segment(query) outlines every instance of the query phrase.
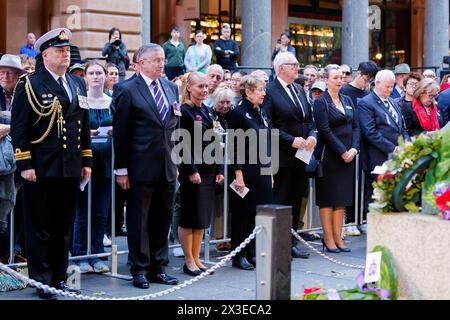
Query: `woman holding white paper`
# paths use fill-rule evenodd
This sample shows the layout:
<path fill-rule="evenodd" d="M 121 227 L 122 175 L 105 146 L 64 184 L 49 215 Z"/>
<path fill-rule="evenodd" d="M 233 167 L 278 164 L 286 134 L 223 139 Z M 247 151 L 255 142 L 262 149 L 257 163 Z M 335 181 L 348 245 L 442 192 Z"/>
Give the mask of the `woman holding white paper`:
<path fill-rule="evenodd" d="M 255 227 L 256 205 L 272 204 L 272 183 L 270 149 L 270 138 L 267 117 L 261 106 L 265 96 L 265 79 L 252 75 L 242 77 L 241 84 L 242 103 L 230 112 L 227 128 L 236 130 L 241 129 L 245 134 L 256 138 L 252 142 L 247 138 L 240 136 L 234 137 L 234 158 L 231 170 L 234 181 L 231 188 L 237 191 L 230 191 L 231 219 L 231 242 L 233 250 L 240 245 L 251 233 Z M 255 265 L 255 242 L 253 241 L 233 259 L 233 266 L 245 270 L 253 270 Z M 244 150 L 240 150 L 237 140 L 242 142 L 245 138 Z M 248 188 L 248 193 L 244 195 Z"/>
<path fill-rule="evenodd" d="M 358 120 L 351 98 L 338 93 L 343 84 L 343 73 L 338 65 L 329 65 L 323 70 L 327 89 L 323 95 L 314 101 L 313 110 L 319 139 L 315 152 L 316 159 L 322 159 L 323 177 L 316 178 L 316 203 L 320 208 L 320 215 L 323 231 L 323 248 L 332 253 L 347 252 L 351 251 L 344 244 L 341 234 L 345 207 L 354 205 L 355 158 L 358 152 L 360 143 L 360 132 Z"/>
<path fill-rule="evenodd" d="M 106 76 L 106 70 L 99 62 L 93 61 L 86 64 L 85 72 L 88 89 L 87 94 L 87 102 L 89 109 L 89 114 L 92 142 L 93 162 L 94 162 L 91 179 L 92 186 L 91 221 L 91 253 L 94 254 L 104 253 L 103 239 L 105 232 L 111 199 L 111 177 L 112 165 L 111 160 L 112 144 L 112 140 L 104 138 L 96 141 L 95 136 L 98 136 L 101 131 L 106 131 L 107 135 L 112 136 L 112 121 L 111 108 L 112 98 L 104 93 L 104 87 Z M 88 201 L 88 188 L 86 187 L 80 194 L 77 205 L 77 210 L 74 228 L 74 232 L 73 255 L 78 256 L 87 254 L 87 223 Z M 92 259 L 80 260 L 77 263 L 80 268 L 81 273 L 95 272 L 99 273 L 108 272 L 110 268 L 99 258 L 90 258 Z"/>

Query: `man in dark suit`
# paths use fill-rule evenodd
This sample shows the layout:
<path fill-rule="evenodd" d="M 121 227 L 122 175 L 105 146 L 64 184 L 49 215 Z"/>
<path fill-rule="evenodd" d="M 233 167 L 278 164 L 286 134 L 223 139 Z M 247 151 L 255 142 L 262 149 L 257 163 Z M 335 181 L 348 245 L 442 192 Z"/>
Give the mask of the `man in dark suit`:
<path fill-rule="evenodd" d="M 59 28 L 46 33 L 36 43 L 36 49 L 42 54 L 43 66 L 36 73 L 21 78 L 15 90 L 12 108 L 11 132 L 18 169 L 23 179 L 23 203 L 25 234 L 29 274 L 31 278 L 48 285 L 68 291 L 77 291 L 69 289 L 65 282 L 68 263 L 68 251 L 70 244 L 70 229 L 74 222 L 77 196 L 81 182 L 87 181 L 90 177 L 92 164 L 92 151 L 90 145 L 89 117 L 85 85 L 83 80 L 66 73 L 70 60 L 70 42 L 71 32 L 65 28 Z M 39 289 L 38 293 L 41 298 L 52 299 L 56 297 Z"/>
<path fill-rule="evenodd" d="M 171 135 L 179 126 L 178 90 L 175 84 L 161 77 L 164 69 L 165 58 L 163 48 L 156 44 L 147 44 L 140 47 L 138 51 L 140 70 L 140 75 L 133 80 L 124 83 L 117 91 L 114 136 L 116 179 L 119 185 L 125 190 L 130 189 L 127 204 L 127 223 L 129 255 L 134 286 L 144 289 L 149 287 L 149 281 L 172 285 L 177 284 L 177 279 L 165 273 L 164 264 L 168 258 L 168 237 L 175 194 L 175 183 L 177 176 L 177 168 L 171 159 L 171 152 L 174 146 Z"/>
<path fill-rule="evenodd" d="M 263 108 L 269 116 L 272 128 L 279 130 L 280 143 L 279 158 L 280 167 L 274 178 L 274 203 L 292 206 L 292 229 L 297 230 L 300 217 L 300 212 L 302 197 L 307 186 L 307 178 L 305 172 L 305 163 L 295 157 L 297 150 L 306 148 L 310 150 L 316 146 L 316 134 L 312 116 L 312 111 L 303 91 L 294 87 L 293 83 L 298 76 L 299 63 L 293 54 L 287 53 L 278 53 L 274 61 L 274 67 L 277 77 L 274 81 L 267 85 L 267 92 L 263 104 Z M 297 241 L 293 237 L 292 256 L 298 258 L 308 258 L 309 254 L 300 250 L 297 245 Z"/>
<path fill-rule="evenodd" d="M 364 214 L 366 214 L 373 191 L 372 183 L 377 176 L 370 174 L 376 166 L 380 166 L 396 148 L 398 144 L 398 138 L 402 135 L 405 139 L 409 139 L 404 125 L 404 121 L 399 107 L 390 96 L 395 83 L 395 76 L 393 72 L 389 70 L 380 70 L 375 77 L 375 88 L 373 92 L 358 101 L 358 114 L 363 141 L 362 160 L 364 165 L 365 175 Z"/>

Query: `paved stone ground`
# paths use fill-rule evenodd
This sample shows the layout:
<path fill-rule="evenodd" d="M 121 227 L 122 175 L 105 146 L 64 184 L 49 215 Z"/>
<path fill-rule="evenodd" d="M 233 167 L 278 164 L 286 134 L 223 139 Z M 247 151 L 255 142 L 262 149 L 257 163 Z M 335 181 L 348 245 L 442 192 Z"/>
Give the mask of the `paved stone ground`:
<path fill-rule="evenodd" d="M 231 262 L 211 275 L 184 289 L 157 299 L 164 300 L 256 300 L 255 286 L 256 276 L 255 271 L 245 271 L 231 267 Z M 355 279 L 360 270 L 345 267 L 332 263 L 311 251 L 310 259 L 293 259 L 292 264 L 292 275 L 291 294 L 293 298 L 302 292 L 304 287 L 319 286 L 329 288 L 351 288 L 356 285 Z M 152 283 L 149 289 L 145 290 L 134 288 L 131 281 L 114 278 L 106 275 L 88 274 L 82 276 L 81 282 L 82 294 L 106 297 L 127 297 L 144 295 L 168 289 L 168 286 Z M 365 265 L 366 243 L 366 235 L 352 237 L 347 237 L 345 242 L 353 251 L 349 253 L 328 254 L 332 257 L 346 263 L 360 265 Z M 0 293 L 0 300 L 30 300 L 37 299 L 34 288 L 28 288 L 23 290 L 4 293 Z M 175 258 L 172 254 L 170 264 L 166 270 L 168 274 L 178 277 L 181 282 L 192 278 L 182 273 L 183 258 Z M 125 275 L 129 275 L 126 255 L 119 258 L 118 273 Z M 221 258 L 215 251 L 214 246 L 211 246 L 211 260 L 217 262 Z M 126 250 L 126 238 L 121 237 L 118 241 L 120 250 Z M 315 247 L 321 250 L 321 242 L 310 242 Z"/>

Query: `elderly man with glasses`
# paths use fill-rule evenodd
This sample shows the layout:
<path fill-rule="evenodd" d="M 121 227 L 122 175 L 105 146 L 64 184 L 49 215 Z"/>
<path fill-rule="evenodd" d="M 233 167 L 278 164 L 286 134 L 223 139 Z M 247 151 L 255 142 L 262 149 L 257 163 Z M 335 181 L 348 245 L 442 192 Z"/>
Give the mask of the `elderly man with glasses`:
<path fill-rule="evenodd" d="M 276 56 L 274 62 L 274 68 L 277 76 L 275 80 L 267 85 L 267 92 L 263 104 L 263 109 L 270 116 L 272 129 L 279 129 L 280 140 L 279 159 L 280 167 L 274 178 L 274 203 L 292 206 L 292 229 L 297 230 L 305 212 L 301 212 L 301 201 L 307 187 L 307 177 L 305 171 L 305 163 L 295 157 L 297 150 L 302 149 L 312 150 L 316 144 L 316 136 L 311 107 L 306 98 L 304 91 L 294 83 L 298 76 L 299 63 L 294 55 L 285 51 Z M 309 253 L 300 250 L 295 239 L 293 237 L 291 253 L 294 258 L 309 258 Z"/>

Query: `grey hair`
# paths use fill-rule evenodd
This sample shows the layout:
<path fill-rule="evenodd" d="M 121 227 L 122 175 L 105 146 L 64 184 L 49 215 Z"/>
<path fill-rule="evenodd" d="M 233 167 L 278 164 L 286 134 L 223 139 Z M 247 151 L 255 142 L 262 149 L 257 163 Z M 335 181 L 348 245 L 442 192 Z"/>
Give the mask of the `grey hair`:
<path fill-rule="evenodd" d="M 214 92 L 212 95 L 213 101 L 213 105 L 216 106 L 219 102 L 225 98 L 229 98 L 232 103 L 233 101 L 234 94 L 232 90 L 226 87 L 218 87 Z"/>
<path fill-rule="evenodd" d="M 294 59 L 296 60 L 296 58 L 292 53 L 286 52 L 280 52 L 282 53 L 278 53 L 273 62 L 275 72 L 278 76 L 279 72 L 280 66 L 285 63 L 289 63 L 290 61 Z"/>
<path fill-rule="evenodd" d="M 222 79 L 224 75 L 224 71 L 222 67 L 218 64 L 213 64 L 211 65 L 207 68 L 207 75 L 210 71 L 214 70 L 218 70 L 217 71 L 221 72 L 222 76 Z"/>
<path fill-rule="evenodd" d="M 164 52 L 164 49 L 159 44 L 149 43 L 147 44 L 145 44 L 140 47 L 139 48 L 136 52 L 136 61 L 138 61 L 146 54 L 152 51 L 160 51 Z"/>
<path fill-rule="evenodd" d="M 378 72 L 375 77 L 375 82 L 380 81 L 384 81 L 388 79 L 386 78 L 389 78 L 395 81 L 395 76 L 394 72 L 390 70 L 385 69 Z"/>
<path fill-rule="evenodd" d="M 341 67 L 339 65 L 335 64 L 330 64 L 323 68 L 322 71 L 322 77 L 326 79 L 328 79 L 330 74 L 332 70 L 341 70 Z"/>

